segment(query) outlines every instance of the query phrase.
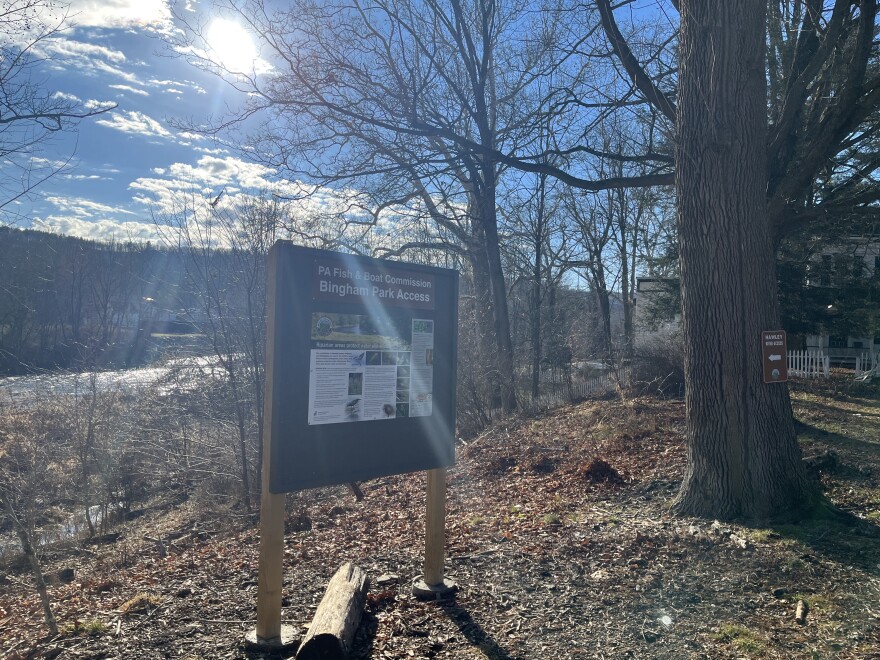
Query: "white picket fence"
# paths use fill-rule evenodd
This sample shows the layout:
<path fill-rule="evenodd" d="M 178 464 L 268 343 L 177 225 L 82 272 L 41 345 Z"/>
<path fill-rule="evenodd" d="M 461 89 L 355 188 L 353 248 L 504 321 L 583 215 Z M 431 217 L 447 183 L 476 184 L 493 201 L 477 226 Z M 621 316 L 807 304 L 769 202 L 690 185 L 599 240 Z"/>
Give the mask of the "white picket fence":
<path fill-rule="evenodd" d="M 525 394 L 521 396 L 521 402 L 525 410 L 536 412 L 554 408 L 587 397 L 589 395 L 615 389 L 618 385 L 625 385 L 631 381 L 632 375 L 631 366 L 618 369 L 605 371 L 587 379 L 576 378 L 572 380 L 557 382 L 558 388 L 542 394 L 537 399 Z"/>
<path fill-rule="evenodd" d="M 876 375 L 880 376 L 878 366 L 880 363 L 880 352 L 876 353 L 866 352 L 856 357 L 855 368 L 855 378 L 864 377 L 867 373 L 869 378 Z"/>
<path fill-rule="evenodd" d="M 822 351 L 814 350 L 788 351 L 788 372 L 790 376 L 812 378 L 821 377 L 828 378 L 830 373 L 829 357 L 825 355 Z"/>
<path fill-rule="evenodd" d="M 788 372 L 790 376 L 809 378 L 828 378 L 830 374 L 830 359 L 822 350 L 788 351 Z M 868 379 L 874 376 L 880 376 L 880 352 L 876 353 L 866 351 L 850 359 L 854 359 L 854 377 L 862 379 Z"/>

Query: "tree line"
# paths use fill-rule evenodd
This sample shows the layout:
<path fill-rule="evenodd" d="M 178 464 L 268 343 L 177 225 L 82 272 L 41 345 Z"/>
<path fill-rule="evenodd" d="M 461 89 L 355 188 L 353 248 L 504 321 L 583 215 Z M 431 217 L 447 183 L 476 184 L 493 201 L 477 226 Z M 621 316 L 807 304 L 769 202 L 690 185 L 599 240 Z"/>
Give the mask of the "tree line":
<path fill-rule="evenodd" d="M 20 230 L 0 227 L 0 257 L 4 265 L 0 278 L 0 373 L 15 374 L 42 369 L 86 370 L 100 368 L 134 366 L 142 363 L 144 358 L 143 330 L 149 331 L 151 321 L 167 320 L 170 313 L 192 307 L 195 292 L 187 284 L 186 262 L 179 253 L 147 244 L 124 242 L 101 243 L 31 230 Z"/>

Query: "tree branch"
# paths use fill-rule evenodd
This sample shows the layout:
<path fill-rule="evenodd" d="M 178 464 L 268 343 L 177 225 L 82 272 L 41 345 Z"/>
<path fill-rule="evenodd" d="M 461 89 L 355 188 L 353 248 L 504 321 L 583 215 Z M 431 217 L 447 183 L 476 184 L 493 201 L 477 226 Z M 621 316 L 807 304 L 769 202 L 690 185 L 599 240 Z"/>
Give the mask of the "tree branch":
<path fill-rule="evenodd" d="M 650 103 L 672 122 L 676 122 L 676 110 L 674 105 L 664 93 L 653 82 L 633 54 L 619 30 L 613 15 L 609 0 L 595 0 L 599 11 L 603 27 L 614 51 L 633 83 L 642 93 Z"/>

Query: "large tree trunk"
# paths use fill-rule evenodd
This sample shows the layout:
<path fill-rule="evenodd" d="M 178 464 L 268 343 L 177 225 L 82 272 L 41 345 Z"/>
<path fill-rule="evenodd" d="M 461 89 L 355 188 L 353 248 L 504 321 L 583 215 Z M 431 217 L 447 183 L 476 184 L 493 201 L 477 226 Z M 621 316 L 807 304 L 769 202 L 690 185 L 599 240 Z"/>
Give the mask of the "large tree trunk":
<path fill-rule="evenodd" d="M 489 408 L 501 407 L 500 371 L 497 366 L 497 344 L 495 334 L 495 315 L 488 264 L 485 254 L 485 240 L 481 224 L 475 221 L 467 253 L 473 278 L 474 300 L 474 319 L 477 354 L 477 363 L 469 366 Z"/>
<path fill-rule="evenodd" d="M 495 206 L 495 189 L 494 172 L 486 172 L 482 183 L 483 189 L 477 194 L 478 220 L 482 226 L 485 242 L 485 251 L 494 316 L 494 326 L 496 346 L 496 364 L 498 369 L 502 410 L 508 413 L 517 408 L 513 360 L 513 350 L 510 329 L 506 287 L 503 271 L 497 225 L 497 214 Z"/>
<path fill-rule="evenodd" d="M 675 508 L 680 512 L 710 517 L 760 520 L 793 516 L 814 504 L 817 492 L 805 473 L 795 433 L 787 384 L 763 384 L 759 332 L 780 328 L 766 196 L 766 140 L 767 120 L 764 51 L 766 0 L 681 0 L 680 69 L 676 165 L 682 301 L 685 348 L 688 466 Z"/>

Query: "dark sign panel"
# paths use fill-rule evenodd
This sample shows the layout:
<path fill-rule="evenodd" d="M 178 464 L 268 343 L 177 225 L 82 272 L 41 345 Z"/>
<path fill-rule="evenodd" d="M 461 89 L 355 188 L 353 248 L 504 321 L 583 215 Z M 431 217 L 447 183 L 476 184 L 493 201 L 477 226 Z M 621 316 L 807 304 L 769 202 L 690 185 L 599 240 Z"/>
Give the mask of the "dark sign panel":
<path fill-rule="evenodd" d="M 270 307 L 267 382 L 271 444 L 269 488 L 277 493 L 450 465 L 454 462 L 455 385 L 458 273 L 452 270 L 376 260 L 299 247 L 279 241 L 270 253 Z"/>
<path fill-rule="evenodd" d="M 787 359 L 787 344 L 786 333 L 780 329 L 775 331 L 762 331 L 761 336 L 763 371 L 763 379 L 765 383 L 787 382 L 788 378 Z"/>

